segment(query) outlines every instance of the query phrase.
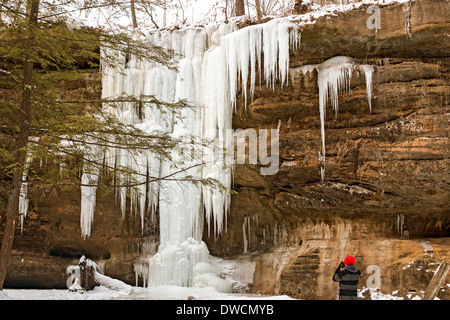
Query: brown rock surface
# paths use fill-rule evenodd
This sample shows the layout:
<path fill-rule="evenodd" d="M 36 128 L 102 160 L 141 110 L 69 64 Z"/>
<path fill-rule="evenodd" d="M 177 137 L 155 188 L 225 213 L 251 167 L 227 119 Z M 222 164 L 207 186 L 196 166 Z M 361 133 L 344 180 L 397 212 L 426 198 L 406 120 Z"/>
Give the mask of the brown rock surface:
<path fill-rule="evenodd" d="M 253 292 L 286 294 L 303 299 L 336 299 L 338 286 L 330 280 L 339 262 L 347 255 L 355 255 L 363 275 L 359 288 L 367 287 L 367 267 L 374 264 L 381 269 L 381 292 L 388 293 L 398 290 L 398 295 L 405 296 L 409 291 L 421 295 L 431 279 L 431 272 L 438 262 L 447 259 L 450 242 L 449 177 L 448 107 L 449 99 L 448 57 L 449 5 L 445 1 L 412 1 L 410 7 L 394 5 L 381 8 L 381 29 L 376 32 L 366 27 L 366 7 L 330 17 L 322 17 L 313 25 L 304 28 L 300 48 L 291 54 L 290 82 L 287 87 L 270 90 L 263 85 L 257 88 L 254 99 L 244 108 L 242 102 L 232 122 L 235 128 L 280 128 L 280 167 L 277 175 L 255 178 L 259 171 L 258 166 L 238 165 L 235 172 L 235 184 L 238 194 L 233 196 L 227 234 L 219 241 L 208 243 L 211 252 L 217 255 L 227 255 L 244 250 L 244 239 L 250 242 L 245 247 L 256 265 Z M 327 112 L 326 131 L 327 163 L 325 182 L 321 182 L 318 155 L 321 145 L 318 99 L 317 72 L 303 74 L 299 68 L 306 64 L 316 64 L 336 55 L 350 56 L 375 67 L 373 79 L 372 114 L 368 108 L 364 74 L 352 74 L 351 93 L 339 95 L 339 113 L 336 118 L 330 107 Z M 396 222 L 402 216 L 409 232 L 409 239 L 401 239 Z M 410 37 L 405 29 L 404 9 L 410 13 Z M 422 245 L 426 240 L 435 248 L 432 254 L 425 253 Z M 448 288 L 439 298 L 448 299 Z M 421 264 L 420 271 L 411 265 Z"/>

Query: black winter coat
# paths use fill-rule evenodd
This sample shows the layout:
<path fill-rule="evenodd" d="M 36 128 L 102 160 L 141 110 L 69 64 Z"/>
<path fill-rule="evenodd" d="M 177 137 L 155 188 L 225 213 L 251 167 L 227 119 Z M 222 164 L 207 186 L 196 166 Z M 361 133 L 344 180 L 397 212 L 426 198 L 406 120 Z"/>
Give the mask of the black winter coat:
<path fill-rule="evenodd" d="M 360 277 L 361 273 L 354 265 L 350 265 L 341 270 L 336 270 L 333 276 L 333 281 L 339 282 L 339 300 L 357 300 L 357 294 L 358 284 Z"/>

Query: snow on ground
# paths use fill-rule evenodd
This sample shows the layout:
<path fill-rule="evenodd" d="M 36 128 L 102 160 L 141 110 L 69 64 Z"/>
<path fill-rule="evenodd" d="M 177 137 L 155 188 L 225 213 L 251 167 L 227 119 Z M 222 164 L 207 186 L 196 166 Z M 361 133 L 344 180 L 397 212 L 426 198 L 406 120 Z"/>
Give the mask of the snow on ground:
<path fill-rule="evenodd" d="M 192 287 L 164 286 L 146 288 L 138 287 L 132 287 L 132 291 L 126 290 L 118 290 L 110 289 L 105 286 L 98 286 L 90 291 L 84 291 L 72 292 L 66 289 L 5 289 L 0 292 L 0 300 L 190 300 L 188 299 L 200 300 L 296 300 L 286 295 L 267 296 L 255 294 L 243 294 L 221 293 L 210 287 L 206 288 Z M 402 297 L 397 296 L 395 291 L 390 294 L 385 294 L 376 289 L 364 288 L 359 291 L 358 295 L 359 299 L 370 296 L 370 300 L 406 300 Z M 407 295 L 408 300 L 421 300 L 421 296 L 414 293 Z"/>
<path fill-rule="evenodd" d="M 407 299 L 403 299 L 405 297 L 397 296 L 398 290 L 394 291 L 390 294 L 387 294 L 380 292 L 380 290 L 376 288 L 369 288 L 365 287 L 359 290 L 358 291 L 358 297 L 359 299 L 363 299 L 365 297 L 370 297 L 370 300 L 422 300 L 422 296 L 423 297 L 425 292 L 423 291 L 418 292 L 420 293 L 413 292 L 409 292 L 406 296 Z M 434 300 L 440 300 L 439 298 L 435 297 Z"/>
<path fill-rule="evenodd" d="M 0 300 L 95 300 L 186 300 L 190 299 L 201 300 L 295 300 L 285 295 L 273 296 L 269 296 L 242 294 L 232 294 L 220 293 L 213 288 L 184 287 L 172 286 L 165 286 L 145 288 L 139 287 L 133 287 L 131 293 L 126 290 L 116 290 L 110 289 L 105 286 L 96 286 L 93 290 L 84 292 L 84 291 L 73 292 L 63 289 L 5 289 L 0 292 Z"/>

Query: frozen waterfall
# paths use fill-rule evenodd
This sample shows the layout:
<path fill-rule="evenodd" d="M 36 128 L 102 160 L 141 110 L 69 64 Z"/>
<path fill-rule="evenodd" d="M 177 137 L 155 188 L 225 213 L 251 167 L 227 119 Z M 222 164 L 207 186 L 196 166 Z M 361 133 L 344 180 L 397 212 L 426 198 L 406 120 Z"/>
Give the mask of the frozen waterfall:
<path fill-rule="evenodd" d="M 116 107 L 106 103 L 104 109 L 114 115 L 124 123 L 133 125 L 147 133 L 164 132 L 182 142 L 171 150 L 171 161 L 164 161 L 151 151 L 136 153 L 128 150 L 111 148 L 103 151 L 109 166 L 130 168 L 142 174 L 136 179 L 144 179 L 145 175 L 162 179 L 156 182 L 150 181 L 148 191 L 145 184 L 131 196 L 130 211 L 139 212 L 142 222 L 146 213 L 154 215 L 157 209 L 160 215 L 160 244 L 157 252 L 141 259 L 135 266 L 136 275 L 145 277 L 144 282 L 151 286 L 164 285 L 191 286 L 214 286 L 220 291 L 231 291 L 231 282 L 217 276 L 217 269 L 212 262 L 207 246 L 202 240 L 204 220 L 208 222 L 208 231 L 213 231 L 215 237 L 221 234 L 225 226 L 230 204 L 230 192 L 182 180 L 187 178 L 202 179 L 215 179 L 229 191 L 231 185 L 233 160 L 228 151 L 233 149 L 233 137 L 230 133 L 232 114 L 240 86 L 247 103 L 247 85 L 252 98 L 258 77 L 261 83 L 262 74 L 267 85 L 272 89 L 277 81 L 285 85 L 288 79 L 289 55 L 290 45 L 299 46 L 298 27 L 285 19 L 275 19 L 267 23 L 248 27 L 239 30 L 235 24 L 215 24 L 202 28 L 191 27 L 177 30 L 148 32 L 146 37 L 151 43 L 174 51 L 178 72 L 152 61 L 140 60 L 133 56 L 118 55 L 122 62 L 119 67 L 103 66 L 102 71 L 102 98 L 113 99 L 125 94 L 129 96 L 152 95 L 165 102 L 172 103 L 183 100 L 190 106 L 180 110 L 182 121 L 168 108 L 146 103 L 142 110 L 135 110 L 132 103 L 122 103 Z M 82 207 L 83 235 L 89 235 L 95 204 L 95 187 L 82 187 L 83 203 Z M 126 190 L 122 187 L 116 191 L 124 215 L 126 211 Z M 202 147 L 189 141 L 206 142 Z M 128 177 L 118 177 L 125 182 Z M 104 54 L 108 54 L 108 49 L 104 48 Z M 87 180 L 89 175 L 82 175 Z"/>

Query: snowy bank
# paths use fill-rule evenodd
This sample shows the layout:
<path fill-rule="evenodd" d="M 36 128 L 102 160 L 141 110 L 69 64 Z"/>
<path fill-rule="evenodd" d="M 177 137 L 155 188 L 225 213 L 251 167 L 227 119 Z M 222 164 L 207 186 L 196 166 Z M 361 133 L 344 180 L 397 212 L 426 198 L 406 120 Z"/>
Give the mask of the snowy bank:
<path fill-rule="evenodd" d="M 187 300 L 191 299 L 198 300 L 288 300 L 295 300 L 285 295 L 273 296 L 265 296 L 253 294 L 231 294 L 221 293 L 211 287 L 202 288 L 196 287 L 163 286 L 146 288 L 138 287 L 132 287 L 132 291 L 112 289 L 102 285 L 96 287 L 90 291 L 80 291 L 74 292 L 62 289 L 47 290 L 31 289 L 5 289 L 0 292 L 0 300 Z"/>

